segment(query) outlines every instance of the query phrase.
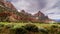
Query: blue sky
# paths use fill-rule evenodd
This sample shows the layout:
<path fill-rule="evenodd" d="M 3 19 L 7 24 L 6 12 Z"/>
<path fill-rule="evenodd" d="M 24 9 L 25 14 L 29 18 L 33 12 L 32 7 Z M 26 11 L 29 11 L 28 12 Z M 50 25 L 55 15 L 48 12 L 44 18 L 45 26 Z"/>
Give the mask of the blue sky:
<path fill-rule="evenodd" d="M 12 2 L 15 7 L 19 10 L 20 10 L 24 9 L 25 11 L 33 14 L 39 11 L 39 10 L 49 17 L 49 18 L 54 19 L 60 19 L 60 0 L 8 0 Z"/>

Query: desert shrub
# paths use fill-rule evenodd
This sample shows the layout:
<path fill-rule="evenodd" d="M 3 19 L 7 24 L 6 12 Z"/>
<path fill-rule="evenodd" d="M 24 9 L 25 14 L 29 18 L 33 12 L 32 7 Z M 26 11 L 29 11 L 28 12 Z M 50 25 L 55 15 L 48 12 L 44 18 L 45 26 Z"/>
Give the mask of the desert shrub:
<path fill-rule="evenodd" d="M 58 26 L 56 25 L 52 25 L 51 28 L 58 28 Z"/>
<path fill-rule="evenodd" d="M 37 32 L 39 31 L 37 26 L 32 24 L 27 24 L 23 27 L 28 31 Z"/>
<path fill-rule="evenodd" d="M 23 26 L 13 27 L 16 25 L 14 24 L 9 24 L 3 25 L 5 24 L 0 24 L 0 34 L 1 34 L 2 31 L 2 34 L 4 33 L 7 34 L 60 34 L 60 27 L 57 26 L 59 25 L 51 25 L 50 27 L 44 28 L 46 27 L 40 28 L 42 27 L 39 28 L 35 25 L 31 24 L 27 24 Z"/>
<path fill-rule="evenodd" d="M 0 31 L 4 26 L 4 24 L 0 24 Z"/>
<path fill-rule="evenodd" d="M 57 34 L 58 30 L 58 26 L 56 25 L 52 25 L 50 31 L 51 34 Z"/>
<path fill-rule="evenodd" d="M 38 27 L 32 24 L 28 24 L 24 26 L 18 28 L 12 29 L 12 33 L 13 32 L 16 34 L 27 34 L 31 32 L 33 33 L 34 32 L 39 32 L 39 31 Z"/>
<path fill-rule="evenodd" d="M 22 28 L 16 28 L 15 30 L 15 34 L 26 34 L 27 32 L 27 30 L 21 27 Z"/>
<path fill-rule="evenodd" d="M 28 34 L 28 32 L 31 32 L 29 31 L 34 32 L 38 32 L 39 31 L 37 26 L 36 26 L 32 24 L 28 24 L 24 26 L 17 28 L 12 28 L 15 26 L 11 24 L 7 24 L 9 25 L 4 25 L 4 26 L 1 32 L 3 31 L 4 34 L 6 31 L 6 33 L 15 34 Z M 3 26 L 2 24 L 1 26 Z M 9 32 L 7 32 L 7 31 L 8 31 Z"/>
<path fill-rule="evenodd" d="M 10 28 L 12 28 L 5 25 L 1 28 L 0 33 L 1 34 L 10 34 Z"/>
<path fill-rule="evenodd" d="M 4 24 L 0 24 L 0 31 L 1 33 L 3 26 L 4 28 Z"/>
<path fill-rule="evenodd" d="M 41 28 L 38 30 L 44 34 L 48 34 L 48 30 L 44 28 Z"/>
<path fill-rule="evenodd" d="M 60 34 L 60 32 L 56 33 L 59 34 Z"/>
<path fill-rule="evenodd" d="M 0 24 L 0 27 L 3 27 L 4 25 L 5 24 Z"/>
<path fill-rule="evenodd" d="M 13 28 L 14 26 L 14 24 L 8 24 L 4 26 L 6 26 L 6 28 Z"/>

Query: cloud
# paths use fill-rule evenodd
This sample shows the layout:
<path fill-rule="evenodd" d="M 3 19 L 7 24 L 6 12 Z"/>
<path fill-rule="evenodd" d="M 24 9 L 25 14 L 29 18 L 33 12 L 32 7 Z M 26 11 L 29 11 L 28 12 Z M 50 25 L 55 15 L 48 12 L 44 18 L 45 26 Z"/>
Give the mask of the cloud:
<path fill-rule="evenodd" d="M 50 17 L 48 18 L 55 19 L 60 19 L 60 0 L 47 0 L 47 4 L 46 4 L 45 8 L 44 8 L 40 11 L 44 11 L 42 12 Z"/>
<path fill-rule="evenodd" d="M 16 2 L 17 1 L 12 2 L 15 6 L 15 8 L 16 6 L 18 10 L 22 10 L 23 9 L 28 12 L 31 13 L 36 13 L 36 11 L 40 10 L 39 7 L 38 1 L 36 0 L 19 0 Z"/>
<path fill-rule="evenodd" d="M 47 2 L 46 6 L 41 10 L 43 11 L 44 10 L 45 11 L 51 9 L 52 9 L 53 5 L 54 7 L 55 5 L 58 1 L 59 0 L 49 0 L 45 1 Z"/>
<path fill-rule="evenodd" d="M 24 9 L 25 11 L 33 14 L 39 11 L 40 10 L 46 15 L 50 16 L 48 17 L 53 19 L 56 18 L 54 19 L 60 18 L 60 0 L 12 0 L 12 2 L 17 9 L 20 10 Z M 52 15 L 52 16 L 51 17 L 51 15 Z"/>
<path fill-rule="evenodd" d="M 53 8 L 45 11 L 46 14 L 49 15 L 52 13 L 53 14 L 60 14 L 60 10 L 57 6 L 56 8 Z"/>
<path fill-rule="evenodd" d="M 58 14 L 54 15 L 49 15 L 48 14 L 49 18 L 54 19 L 60 19 L 60 15 Z"/>

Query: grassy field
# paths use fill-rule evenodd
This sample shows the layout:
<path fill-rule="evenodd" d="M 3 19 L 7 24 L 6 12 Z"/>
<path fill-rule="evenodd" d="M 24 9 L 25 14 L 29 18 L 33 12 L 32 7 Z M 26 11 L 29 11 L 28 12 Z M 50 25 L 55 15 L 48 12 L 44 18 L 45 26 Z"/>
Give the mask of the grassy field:
<path fill-rule="evenodd" d="M 55 25 L 60 26 L 59 24 L 46 24 L 34 23 L 16 23 L 10 22 L 12 23 L 4 22 L 0 22 L 0 24 L 9 25 L 14 25 L 14 29 L 16 27 L 20 27 L 25 25 L 28 24 L 32 24 L 37 26 L 38 28 L 43 27 L 49 27 L 53 25 Z"/>
<path fill-rule="evenodd" d="M 60 34 L 60 25 L 58 24 L 46 24 L 34 23 L 18 23 L 10 22 L 12 23 L 4 22 L 0 22 L 0 34 L 29 34 L 29 33 L 32 34 L 32 33 L 35 34 Z M 27 26 L 25 26 L 28 24 L 33 24 L 32 25 L 31 27 L 31 25 Z M 31 32 L 34 31 L 37 30 L 40 32 Z M 32 30 L 30 32 L 28 29 L 31 29 L 32 28 Z M 25 27 L 21 29 L 22 26 L 23 26 Z M 25 32 L 27 32 L 28 30 L 28 33 L 24 33 Z M 33 25 L 37 25 L 35 26 L 34 27 Z M 27 30 L 26 27 L 28 28 Z M 37 28 L 39 29 L 34 29 Z M 3 27 L 3 25 L 4 25 L 4 26 Z M 11 28 L 13 29 L 10 29 Z M 18 29 L 17 30 L 17 28 L 18 28 Z M 13 32 L 14 33 L 12 33 L 12 32 Z M 16 32 L 17 32 L 18 33 L 16 33 Z"/>

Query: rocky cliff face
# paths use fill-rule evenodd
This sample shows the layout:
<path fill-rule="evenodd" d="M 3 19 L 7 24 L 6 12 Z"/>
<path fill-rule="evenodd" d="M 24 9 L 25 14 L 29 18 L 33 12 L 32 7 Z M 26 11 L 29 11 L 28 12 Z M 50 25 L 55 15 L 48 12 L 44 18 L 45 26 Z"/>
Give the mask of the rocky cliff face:
<path fill-rule="evenodd" d="M 46 16 L 40 11 L 39 11 L 35 14 L 34 15 L 35 19 L 37 16 L 38 20 L 40 17 L 41 19 L 42 20 L 48 19 L 48 16 Z"/>
<path fill-rule="evenodd" d="M 14 9 L 12 10 L 17 10 L 13 5 L 12 3 L 7 1 L 6 3 L 5 1 L 5 6 L 11 9 L 11 10 Z"/>
<path fill-rule="evenodd" d="M 13 10 L 17 10 L 13 5 L 12 3 L 6 0 L 0 0 L 0 5 L 1 5 L 8 8 L 12 10 L 13 8 Z"/>
<path fill-rule="evenodd" d="M 40 11 L 38 11 L 35 15 L 34 13 L 34 18 L 38 19 L 41 23 L 42 22 L 49 21 L 49 20 L 48 16 L 46 16 Z"/>
<path fill-rule="evenodd" d="M 38 17 L 42 16 L 46 16 L 40 11 L 39 11 L 35 14 L 34 15 L 34 16 Z"/>
<path fill-rule="evenodd" d="M 15 18 L 17 18 L 16 14 L 17 10 L 13 5 L 12 3 L 5 0 L 0 0 L 0 21 L 16 21 L 17 19 Z M 13 19 L 12 20 L 12 18 L 13 18 Z"/>
<path fill-rule="evenodd" d="M 0 0 L 0 2 L 5 2 L 5 0 Z"/>

